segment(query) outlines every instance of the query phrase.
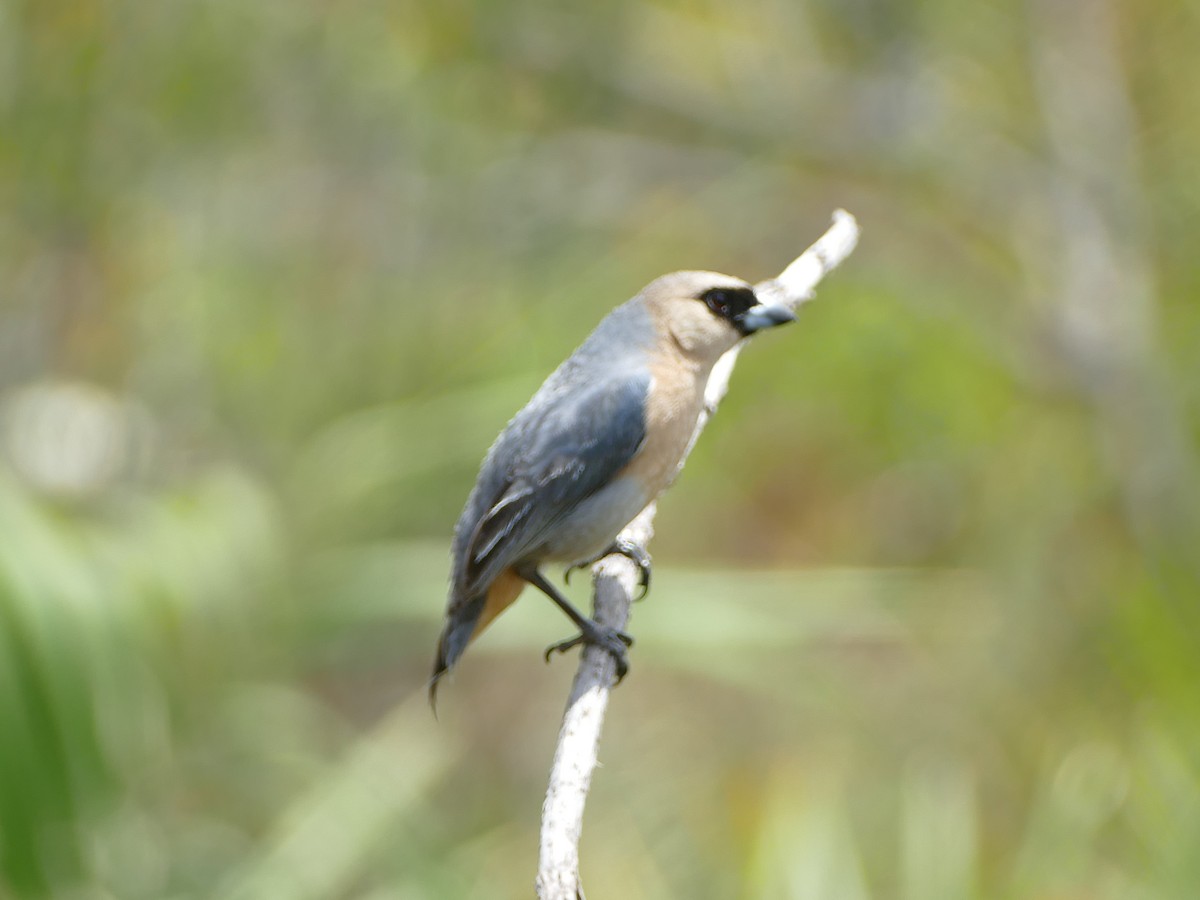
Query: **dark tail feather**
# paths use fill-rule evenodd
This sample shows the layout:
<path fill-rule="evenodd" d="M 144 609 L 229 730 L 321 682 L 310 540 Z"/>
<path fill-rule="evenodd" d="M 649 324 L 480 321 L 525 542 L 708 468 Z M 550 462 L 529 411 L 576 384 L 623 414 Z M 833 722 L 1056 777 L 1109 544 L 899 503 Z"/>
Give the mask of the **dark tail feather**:
<path fill-rule="evenodd" d="M 451 613 L 438 643 L 437 652 L 428 689 L 430 705 L 436 716 L 436 695 L 439 681 L 459 659 L 465 650 L 474 632 L 486 599 L 486 595 L 480 595 L 472 598 Z"/>

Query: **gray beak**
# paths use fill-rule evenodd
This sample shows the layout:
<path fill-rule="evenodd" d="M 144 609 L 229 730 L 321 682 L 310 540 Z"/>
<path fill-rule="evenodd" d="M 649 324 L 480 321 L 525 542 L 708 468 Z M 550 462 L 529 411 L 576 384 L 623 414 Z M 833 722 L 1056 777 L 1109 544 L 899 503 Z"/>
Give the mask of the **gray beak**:
<path fill-rule="evenodd" d="M 743 335 L 748 335 L 760 330 L 784 324 L 795 320 L 796 316 L 789 308 L 779 305 L 767 305 L 759 304 L 749 309 L 734 320 L 734 324 Z"/>

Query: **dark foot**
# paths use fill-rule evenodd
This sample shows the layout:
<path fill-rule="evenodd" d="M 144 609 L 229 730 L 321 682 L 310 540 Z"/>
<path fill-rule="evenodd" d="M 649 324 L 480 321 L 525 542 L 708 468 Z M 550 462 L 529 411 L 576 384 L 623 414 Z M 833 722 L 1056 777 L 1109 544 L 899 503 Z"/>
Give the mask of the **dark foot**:
<path fill-rule="evenodd" d="M 628 673 L 629 665 L 626 651 L 634 642 L 631 636 L 617 629 L 601 625 L 591 620 L 587 620 L 588 625 L 576 637 L 548 646 L 545 652 L 545 658 L 548 663 L 554 652 L 564 653 L 580 644 L 590 644 L 606 650 L 613 658 L 616 664 L 617 684 Z"/>
<path fill-rule="evenodd" d="M 564 574 L 564 579 L 569 585 L 570 575 L 574 570 L 584 568 L 592 565 L 599 560 L 611 554 L 619 554 L 631 560 L 639 568 L 639 585 L 641 592 L 634 600 L 639 601 L 644 599 L 648 592 L 651 575 L 651 558 L 645 549 L 633 542 L 619 537 L 613 544 L 592 560 L 569 567 Z"/>

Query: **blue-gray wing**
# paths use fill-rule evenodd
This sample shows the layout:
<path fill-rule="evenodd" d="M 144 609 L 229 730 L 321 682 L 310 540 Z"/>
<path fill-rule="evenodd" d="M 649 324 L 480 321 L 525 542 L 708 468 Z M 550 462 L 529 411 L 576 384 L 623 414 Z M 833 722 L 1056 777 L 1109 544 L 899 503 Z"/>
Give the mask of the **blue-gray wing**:
<path fill-rule="evenodd" d="M 504 439 L 511 449 L 504 473 L 489 507 L 473 530 L 465 550 L 465 584 L 467 596 L 491 582 L 500 572 L 540 546 L 560 520 L 605 485 L 631 461 L 645 439 L 645 409 L 650 380 L 648 372 L 624 378 L 606 380 L 557 398 L 535 414 L 516 417 Z"/>

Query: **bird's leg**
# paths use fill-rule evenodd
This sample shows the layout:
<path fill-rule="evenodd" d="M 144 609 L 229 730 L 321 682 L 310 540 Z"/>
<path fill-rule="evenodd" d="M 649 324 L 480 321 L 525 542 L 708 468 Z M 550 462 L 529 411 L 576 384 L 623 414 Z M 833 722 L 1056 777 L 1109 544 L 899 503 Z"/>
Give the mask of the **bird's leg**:
<path fill-rule="evenodd" d="M 519 576 L 540 590 L 556 604 L 580 629 L 580 636 L 551 645 L 545 650 L 545 657 L 548 662 L 553 652 L 565 652 L 580 644 L 591 644 L 602 648 L 612 655 L 616 664 L 617 683 L 623 679 L 629 668 L 626 650 L 633 644 L 633 638 L 621 630 L 601 624 L 581 614 L 533 565 L 516 567 Z"/>
<path fill-rule="evenodd" d="M 638 544 L 625 538 L 618 537 L 612 545 L 590 560 L 568 567 L 564 574 L 564 580 L 569 584 L 570 575 L 575 570 L 591 566 L 601 559 L 612 554 L 619 554 L 631 560 L 639 568 L 639 587 L 641 591 L 636 601 L 644 599 L 648 592 L 652 570 L 651 565 L 651 558 L 645 549 Z"/>

